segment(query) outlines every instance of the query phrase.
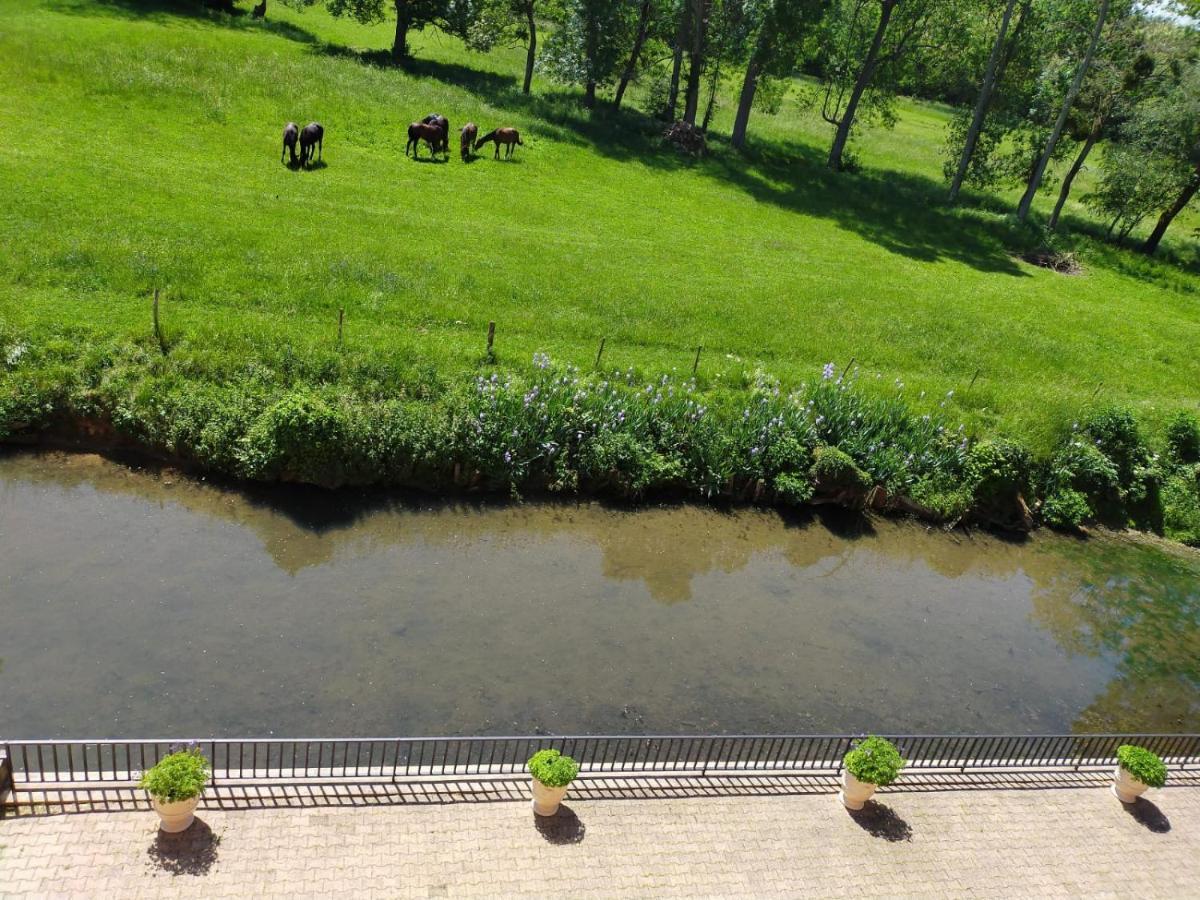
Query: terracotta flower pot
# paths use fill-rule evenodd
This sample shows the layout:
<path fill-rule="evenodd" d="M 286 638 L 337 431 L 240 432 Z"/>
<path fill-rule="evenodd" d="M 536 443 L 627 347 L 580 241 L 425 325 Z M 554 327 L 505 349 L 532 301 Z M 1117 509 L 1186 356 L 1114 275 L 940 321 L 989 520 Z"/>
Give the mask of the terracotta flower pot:
<path fill-rule="evenodd" d="M 1112 791 L 1121 802 L 1127 804 L 1135 802 L 1149 787 L 1139 780 L 1118 764 L 1115 770 Z"/>
<path fill-rule="evenodd" d="M 876 785 L 861 781 L 854 776 L 847 770 L 843 768 L 842 777 L 842 789 L 839 793 L 840 798 L 847 809 L 854 810 L 861 810 L 864 806 L 866 801 L 870 799 L 876 790 Z"/>
<path fill-rule="evenodd" d="M 544 784 L 536 778 L 531 778 L 533 810 L 537 815 L 546 817 L 555 815 L 567 792 L 567 786 L 559 787 L 551 787 Z"/>
<path fill-rule="evenodd" d="M 199 801 L 199 796 L 188 799 L 172 802 L 163 801 L 156 797 L 151 796 L 152 806 L 160 818 L 160 830 L 169 833 L 177 833 L 186 830 L 194 822 L 194 813 Z"/>

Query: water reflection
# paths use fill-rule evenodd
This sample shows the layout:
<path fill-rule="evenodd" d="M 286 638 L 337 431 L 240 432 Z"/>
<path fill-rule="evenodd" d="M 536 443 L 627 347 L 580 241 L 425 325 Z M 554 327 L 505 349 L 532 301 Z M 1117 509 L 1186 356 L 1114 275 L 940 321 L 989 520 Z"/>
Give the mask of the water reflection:
<path fill-rule="evenodd" d="M 0 734 L 384 734 L 566 731 L 830 731 L 885 729 L 921 731 L 1194 730 L 1200 727 L 1197 559 L 1109 540 L 1078 542 L 1044 537 L 1022 544 L 878 521 L 792 520 L 754 511 L 724 513 L 686 506 L 629 513 L 592 504 L 428 504 L 378 492 L 235 491 L 161 470 L 139 471 L 87 456 L 13 455 L 0 458 L 0 652 L 9 662 L 8 690 L 0 698 Z"/>

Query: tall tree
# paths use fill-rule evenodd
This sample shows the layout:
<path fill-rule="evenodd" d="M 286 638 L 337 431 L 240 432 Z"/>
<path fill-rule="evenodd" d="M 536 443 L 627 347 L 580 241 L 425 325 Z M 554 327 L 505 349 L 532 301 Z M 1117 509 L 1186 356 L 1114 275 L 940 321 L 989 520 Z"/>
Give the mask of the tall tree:
<path fill-rule="evenodd" d="M 526 47 L 526 58 L 522 90 L 525 94 L 530 94 L 537 53 L 538 37 L 537 24 L 538 0 L 484 0 L 476 4 L 472 4 L 462 29 L 464 41 L 473 49 L 486 52 L 498 44 L 513 43 Z"/>
<path fill-rule="evenodd" d="M 628 60 L 619 79 L 614 97 L 613 105 L 615 109 L 619 109 L 628 86 L 633 79 L 637 71 L 643 49 L 650 32 L 655 6 L 653 0 L 641 0 L 633 41 Z"/>
<path fill-rule="evenodd" d="M 989 57 L 970 125 L 967 131 L 964 145 L 950 189 L 949 198 L 952 203 L 956 201 L 965 178 L 977 145 L 984 120 L 991 102 L 991 98 L 998 82 L 1009 29 L 1018 0 L 1006 0 L 1001 19 Z M 1023 0 L 1026 8 L 1031 4 L 1032 0 Z"/>
<path fill-rule="evenodd" d="M 1177 173 L 1178 188 L 1174 198 L 1162 211 L 1154 228 L 1142 247 L 1143 252 L 1150 255 L 1154 254 L 1174 220 L 1194 199 L 1200 191 L 1200 63 L 1193 59 L 1159 102 L 1151 106 L 1146 117 L 1149 130 L 1158 134 L 1152 141 Z"/>
<path fill-rule="evenodd" d="M 595 106 L 597 87 L 610 83 L 622 56 L 628 27 L 629 6 L 622 0 L 566 0 L 556 28 L 547 40 L 540 65 L 553 76 L 563 82 L 582 85 L 585 89 L 584 104 L 588 109 Z"/>
<path fill-rule="evenodd" d="M 1018 219 L 1023 222 L 1027 220 L 1035 196 L 1040 186 L 1047 167 L 1054 154 L 1075 101 L 1079 93 L 1099 43 L 1108 15 L 1111 0 L 1099 0 L 1099 7 L 1090 39 L 1086 50 L 1076 69 L 1073 80 L 1060 108 L 1059 114 L 1048 138 L 1045 146 L 1031 174 L 1024 194 L 1018 206 Z"/>
<path fill-rule="evenodd" d="M 415 29 L 419 30 L 427 26 L 444 20 L 448 11 L 448 0 L 326 0 L 327 9 L 335 16 L 348 16 L 364 24 L 374 24 L 386 20 L 388 5 L 395 10 L 395 31 L 391 54 L 394 60 L 401 61 L 409 55 L 408 38 L 409 31 Z M 301 2 L 315 2 L 315 0 L 301 0 Z"/>
<path fill-rule="evenodd" d="M 694 126 L 698 109 L 701 82 L 705 61 L 705 53 L 711 0 L 685 0 L 686 19 L 687 25 L 685 50 L 688 60 L 688 71 L 686 84 L 683 120 Z"/>
<path fill-rule="evenodd" d="M 1081 147 L 1063 179 L 1055 206 L 1047 225 L 1050 230 L 1056 229 L 1076 178 L 1099 141 L 1124 117 L 1130 115 L 1144 94 L 1155 68 L 1155 59 L 1143 49 L 1146 22 L 1139 16 L 1121 19 L 1106 40 L 1080 95 L 1076 110 L 1068 127 L 1071 137 L 1081 142 Z"/>
<path fill-rule="evenodd" d="M 875 100 L 882 110 L 895 85 L 895 67 L 918 41 L 929 21 L 932 12 L 944 0 L 837 0 L 828 18 L 827 36 L 831 45 L 826 62 L 825 87 L 821 113 L 826 122 L 836 127 L 827 165 L 834 171 L 842 170 L 845 151 L 865 98 Z"/>
<path fill-rule="evenodd" d="M 819 23 L 830 0 L 767 0 L 750 8 L 748 16 L 752 38 L 730 140 L 734 147 L 744 147 L 749 119 L 760 80 L 765 75 L 789 76 L 794 68 L 805 39 Z"/>

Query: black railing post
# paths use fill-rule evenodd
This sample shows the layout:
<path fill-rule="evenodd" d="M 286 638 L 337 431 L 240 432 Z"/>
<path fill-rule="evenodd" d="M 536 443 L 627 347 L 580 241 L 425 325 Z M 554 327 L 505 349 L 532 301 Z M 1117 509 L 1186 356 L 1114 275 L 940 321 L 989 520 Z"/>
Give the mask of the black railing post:
<path fill-rule="evenodd" d="M 0 799 L 7 792 L 15 793 L 16 792 L 10 753 L 7 744 L 0 751 Z"/>

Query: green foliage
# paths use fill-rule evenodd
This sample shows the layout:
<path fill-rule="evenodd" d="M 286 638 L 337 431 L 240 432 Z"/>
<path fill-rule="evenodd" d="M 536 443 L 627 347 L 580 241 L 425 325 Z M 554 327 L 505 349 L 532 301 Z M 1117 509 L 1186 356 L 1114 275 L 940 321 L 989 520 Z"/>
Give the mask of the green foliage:
<path fill-rule="evenodd" d="M 1195 414 L 1185 411 L 1180 411 L 1167 423 L 1166 440 L 1167 451 L 1174 461 L 1181 463 L 1200 463 L 1200 419 Z"/>
<path fill-rule="evenodd" d="M 172 753 L 164 757 L 141 777 L 140 784 L 149 794 L 162 802 L 175 802 L 199 796 L 207 783 L 211 768 L 209 762 L 197 747 Z"/>
<path fill-rule="evenodd" d="M 1121 745 L 1117 750 L 1117 758 L 1120 766 L 1136 779 L 1146 785 L 1153 788 L 1162 788 L 1167 781 L 1167 770 L 1165 765 L 1157 755 L 1147 749 L 1134 745 Z"/>
<path fill-rule="evenodd" d="M 1091 510 L 1084 494 L 1069 488 L 1061 488 L 1045 499 L 1040 511 L 1042 521 L 1051 527 L 1066 530 L 1078 529 L 1091 515 Z"/>
<path fill-rule="evenodd" d="M 1169 538 L 1191 546 L 1200 547 L 1200 465 L 1196 465 L 1195 471 L 1185 472 L 1171 476 L 1164 485 L 1162 490 L 1163 518 L 1163 533 Z"/>
<path fill-rule="evenodd" d="M 575 760 L 568 756 L 562 755 L 558 749 L 543 749 L 536 752 L 528 761 L 527 767 L 530 774 L 540 782 L 548 787 L 564 787 L 568 785 L 578 776 L 579 766 Z"/>
<path fill-rule="evenodd" d="M 774 486 L 778 499 L 787 505 L 800 506 L 808 502 L 813 497 L 813 485 L 810 479 L 788 473 L 783 473 L 775 477 Z"/>
<path fill-rule="evenodd" d="M 870 736 L 858 742 L 845 756 L 843 762 L 847 771 L 860 781 L 881 787 L 889 785 L 895 781 L 905 764 L 897 748 L 889 741 L 879 736 Z"/>
<path fill-rule="evenodd" d="M 974 485 L 975 500 L 988 507 L 1007 506 L 1015 502 L 1017 495 L 1028 492 L 1032 467 L 1032 458 L 1027 448 L 1013 441 L 1000 439 L 980 442 L 971 448 L 966 467 L 968 481 Z"/>
<path fill-rule="evenodd" d="M 864 492 L 872 486 L 871 479 L 855 462 L 848 454 L 835 447 L 819 446 L 814 453 L 814 461 L 810 472 L 812 479 L 821 490 L 830 492 L 839 491 Z"/>

